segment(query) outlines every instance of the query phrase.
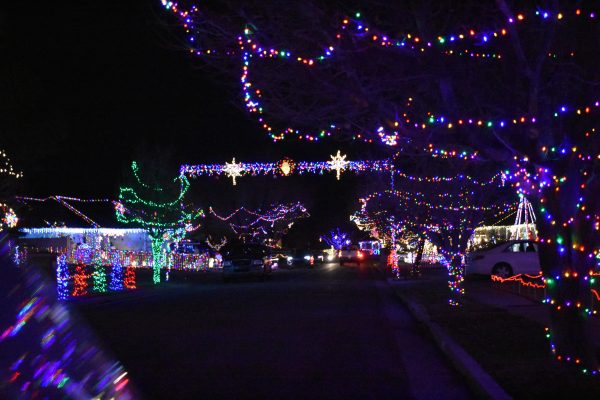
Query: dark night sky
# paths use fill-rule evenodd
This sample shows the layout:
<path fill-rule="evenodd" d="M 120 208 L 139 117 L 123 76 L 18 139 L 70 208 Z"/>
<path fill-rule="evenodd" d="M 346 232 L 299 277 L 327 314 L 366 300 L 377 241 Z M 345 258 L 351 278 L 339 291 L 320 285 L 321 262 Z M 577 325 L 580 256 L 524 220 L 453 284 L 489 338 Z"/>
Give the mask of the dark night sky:
<path fill-rule="evenodd" d="M 368 157 L 368 150 L 342 143 L 319 145 L 292 142 L 274 145 L 241 108 L 241 97 L 231 82 L 221 82 L 199 60 L 189 57 L 184 48 L 178 48 L 177 35 L 181 36 L 181 31 L 165 28 L 160 20 L 174 23 L 156 0 L 130 2 L 102 1 L 48 2 L 32 5 L 9 5 L 0 16 L 0 46 L 2 50 L 0 119 L 0 147 L 6 147 L 18 168 L 22 169 L 27 177 L 24 194 L 41 196 L 59 194 L 87 197 L 115 197 L 125 169 L 142 142 L 150 146 L 172 147 L 176 158 L 182 162 L 196 163 L 229 161 L 233 156 L 242 161 L 276 161 L 286 154 L 295 159 L 326 160 L 339 147 L 352 158 Z M 288 197 L 299 191 L 310 197 L 312 213 L 323 227 L 347 221 L 349 208 L 356 207 L 356 185 L 362 180 L 351 178 L 338 183 L 331 177 L 301 179 L 284 183 Z M 204 179 L 193 183 L 192 190 L 199 192 L 217 191 L 214 200 L 202 195 L 203 201 L 218 203 L 245 190 L 253 190 L 253 183 L 247 182 L 236 189 Z M 268 178 L 269 182 L 256 183 L 262 187 L 281 185 L 284 180 Z"/>

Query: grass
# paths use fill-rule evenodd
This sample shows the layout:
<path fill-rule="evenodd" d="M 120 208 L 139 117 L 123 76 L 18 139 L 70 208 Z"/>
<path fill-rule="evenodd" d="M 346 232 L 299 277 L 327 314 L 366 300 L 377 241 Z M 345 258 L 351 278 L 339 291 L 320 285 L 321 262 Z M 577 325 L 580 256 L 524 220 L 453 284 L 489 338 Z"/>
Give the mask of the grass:
<path fill-rule="evenodd" d="M 600 398 L 600 377 L 583 375 L 579 370 L 555 360 L 551 355 L 548 342 L 544 334 L 544 327 L 528 319 L 508 313 L 507 311 L 478 303 L 466 296 L 463 306 L 459 308 L 452 308 L 447 305 L 448 289 L 443 281 L 420 280 L 399 287 L 404 296 L 420 304 L 426 309 L 432 320 L 438 324 L 472 356 L 511 395 L 516 398 Z"/>

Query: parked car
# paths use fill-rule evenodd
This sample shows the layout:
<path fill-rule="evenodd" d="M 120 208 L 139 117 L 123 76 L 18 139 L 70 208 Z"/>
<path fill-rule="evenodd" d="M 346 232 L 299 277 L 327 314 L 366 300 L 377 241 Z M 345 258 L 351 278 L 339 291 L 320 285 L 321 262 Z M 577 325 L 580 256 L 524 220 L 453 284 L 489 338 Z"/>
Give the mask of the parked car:
<path fill-rule="evenodd" d="M 281 263 L 285 262 L 287 266 L 292 268 L 296 266 L 314 266 L 315 264 L 323 262 L 324 258 L 322 252 L 318 250 L 308 249 L 291 249 L 286 252 L 286 260 L 281 259 Z"/>
<path fill-rule="evenodd" d="M 293 267 L 293 251 L 289 249 L 275 249 L 271 252 L 271 256 L 277 264 L 278 268 L 289 268 Z"/>
<path fill-rule="evenodd" d="M 262 280 L 271 273 L 273 260 L 268 249 L 263 246 L 254 244 L 239 244 L 230 247 L 221 252 L 222 258 L 222 268 L 224 281 L 228 281 L 235 277 L 241 277 L 245 276 L 256 277 Z"/>
<path fill-rule="evenodd" d="M 359 265 L 365 261 L 365 254 L 361 251 L 357 245 L 351 245 L 349 246 L 343 246 L 339 253 L 338 252 L 339 257 L 339 261 L 340 265 L 344 265 L 346 263 L 355 263 Z"/>
<path fill-rule="evenodd" d="M 517 274 L 537 274 L 541 270 L 538 253 L 538 244 L 529 240 L 513 240 L 499 244 L 487 249 L 476 251 L 467 255 L 466 260 L 466 274 L 474 274 L 497 275 L 504 278 Z"/>

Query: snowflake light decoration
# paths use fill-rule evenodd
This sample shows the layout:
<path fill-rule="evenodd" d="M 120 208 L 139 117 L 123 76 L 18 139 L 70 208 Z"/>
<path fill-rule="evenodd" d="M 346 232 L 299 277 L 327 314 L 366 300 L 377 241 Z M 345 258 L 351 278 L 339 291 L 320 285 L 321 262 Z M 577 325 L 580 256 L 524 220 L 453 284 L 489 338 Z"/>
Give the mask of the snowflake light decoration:
<path fill-rule="evenodd" d="M 236 178 L 241 176 L 243 171 L 243 168 L 241 163 L 236 163 L 235 158 L 236 157 L 234 157 L 231 163 L 225 163 L 225 167 L 223 168 L 223 172 L 227 174 L 228 177 L 232 178 L 234 187 L 236 184 Z"/>
<path fill-rule="evenodd" d="M 336 177 L 338 181 L 340 178 L 341 171 L 345 170 L 347 166 L 350 162 L 346 160 L 347 155 L 341 155 L 340 149 L 339 151 L 338 149 L 336 156 L 330 155 L 331 159 L 332 160 L 328 161 L 330 171 L 331 170 L 336 170 Z"/>

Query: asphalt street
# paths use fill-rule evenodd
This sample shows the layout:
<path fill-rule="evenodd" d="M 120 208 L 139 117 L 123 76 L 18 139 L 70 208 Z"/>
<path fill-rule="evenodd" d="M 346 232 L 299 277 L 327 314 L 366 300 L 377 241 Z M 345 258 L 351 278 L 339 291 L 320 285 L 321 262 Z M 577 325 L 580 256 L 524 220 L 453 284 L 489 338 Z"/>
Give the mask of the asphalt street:
<path fill-rule="evenodd" d="M 250 280 L 225 284 L 214 278 L 188 282 L 170 282 L 164 286 L 132 292 L 125 295 L 75 303 L 75 307 L 98 334 L 100 341 L 126 366 L 134 383 L 148 399 L 395 399 L 462 399 L 471 397 L 462 378 L 458 376 L 393 294 L 385 280 L 385 275 L 373 266 L 343 266 L 332 263 L 309 269 L 276 270 L 266 282 Z"/>

